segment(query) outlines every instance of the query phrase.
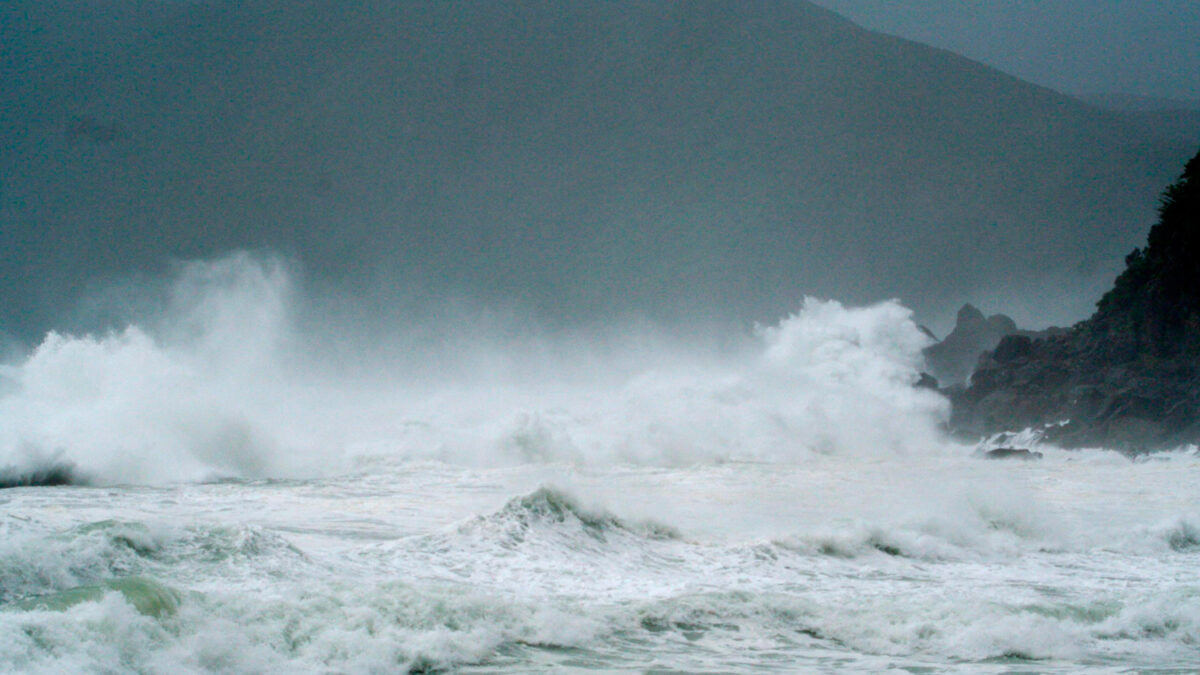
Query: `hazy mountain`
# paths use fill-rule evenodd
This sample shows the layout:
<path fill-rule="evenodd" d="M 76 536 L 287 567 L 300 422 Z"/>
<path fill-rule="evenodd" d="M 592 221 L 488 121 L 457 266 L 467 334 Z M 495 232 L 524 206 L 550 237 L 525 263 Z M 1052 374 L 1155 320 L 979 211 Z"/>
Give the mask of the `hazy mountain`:
<path fill-rule="evenodd" d="M 898 296 L 928 320 L 949 315 L 967 297 L 1004 309 L 1022 324 L 1082 317 L 1154 217 L 1154 195 L 1192 148 L 1129 117 L 1096 108 L 941 50 L 867 31 L 827 11 L 797 0 L 765 2 L 390 2 L 24 2 L 0 5 L 0 110 L 0 326 L 19 333 L 39 330 L 97 280 L 161 270 L 169 259 L 209 256 L 236 247 L 279 250 L 300 260 L 313 280 L 340 279 L 365 293 L 519 299 L 558 317 L 631 308 L 674 317 L 702 313 L 759 318 L 790 311 L 806 293 L 859 302 Z M 1035 288 L 1055 289 L 1021 303 L 1015 299 Z"/>
<path fill-rule="evenodd" d="M 1079 95 L 1080 99 L 1092 105 L 1113 110 L 1133 112 L 1194 111 L 1200 113 L 1200 99 L 1186 99 L 1154 97 L 1116 93 L 1102 93 L 1098 94 Z"/>
<path fill-rule="evenodd" d="M 1200 99 L 1181 99 L 1161 98 L 1119 94 L 1080 95 L 1080 100 L 1095 106 L 1123 114 L 1133 124 L 1148 130 L 1149 135 L 1166 140 L 1172 140 L 1193 145 L 1200 143 Z"/>

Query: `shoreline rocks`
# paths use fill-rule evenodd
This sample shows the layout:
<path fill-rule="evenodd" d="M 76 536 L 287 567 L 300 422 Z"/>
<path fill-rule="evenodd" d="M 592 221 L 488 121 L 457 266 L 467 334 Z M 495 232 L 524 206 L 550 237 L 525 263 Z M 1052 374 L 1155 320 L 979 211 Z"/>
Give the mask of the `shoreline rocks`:
<path fill-rule="evenodd" d="M 1101 446 L 1136 454 L 1200 443 L 1200 157 L 1200 153 L 1188 163 L 1180 180 L 1164 191 L 1159 222 L 1150 231 L 1147 246 L 1128 255 L 1125 269 L 1099 303 L 1095 315 L 1071 328 L 1035 334 L 1012 330 L 980 355 L 966 384 L 941 389 L 953 403 L 949 429 L 961 438 L 980 437 L 1028 428 L 1043 429 L 1043 439 L 1063 447 Z"/>

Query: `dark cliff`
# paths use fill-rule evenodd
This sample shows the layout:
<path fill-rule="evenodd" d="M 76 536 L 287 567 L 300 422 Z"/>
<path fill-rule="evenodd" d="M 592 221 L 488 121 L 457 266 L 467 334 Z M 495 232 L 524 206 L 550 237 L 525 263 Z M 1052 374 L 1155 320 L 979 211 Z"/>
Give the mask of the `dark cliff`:
<path fill-rule="evenodd" d="M 979 435 L 1045 426 L 1047 440 L 1067 447 L 1102 446 L 1140 452 L 1200 443 L 1200 153 L 1186 164 L 1182 177 L 1163 192 L 1158 221 L 1150 230 L 1147 245 L 1132 252 L 1110 291 L 1103 296 L 1094 315 L 1063 334 L 1037 339 L 1019 335 L 1007 336 L 981 358 L 967 388 L 950 393 L 955 406 L 950 427 L 959 435 Z"/>

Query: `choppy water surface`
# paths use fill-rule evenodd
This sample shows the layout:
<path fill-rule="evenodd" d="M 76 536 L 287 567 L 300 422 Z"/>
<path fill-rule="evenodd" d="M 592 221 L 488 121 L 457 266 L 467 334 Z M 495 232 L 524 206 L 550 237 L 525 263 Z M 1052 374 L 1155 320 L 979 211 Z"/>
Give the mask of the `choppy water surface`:
<path fill-rule="evenodd" d="M 85 482 L 0 490 L 0 671 L 27 673 L 355 673 L 451 670 L 463 672 L 1078 672 L 1195 672 L 1200 662 L 1200 459 L 1193 448 L 1132 461 L 1113 452 L 1042 450 L 1041 461 L 986 461 L 942 436 L 947 403 L 935 393 L 914 388 L 925 338 L 897 302 L 856 309 L 810 300 L 796 315 L 733 340 L 708 344 L 621 328 L 582 335 L 509 335 L 494 325 L 439 332 L 436 350 L 410 343 L 337 361 L 330 346 L 354 354 L 370 342 L 330 328 L 336 340 L 297 330 L 289 319 L 288 280 L 278 269 L 243 257 L 186 269 L 162 318 L 101 335 L 51 335 L 28 354 L 0 368 L 0 482 Z"/>
<path fill-rule="evenodd" d="M 1200 661 L 1200 529 L 1195 503 L 1196 457 L 1185 455 L 1134 464 L 1106 453 L 1052 453 L 1045 461 L 1014 464 L 954 456 L 878 461 L 821 457 L 801 465 L 737 463 L 679 468 L 620 466 L 592 470 L 552 463 L 482 470 L 437 463 L 374 464 L 360 473 L 326 480 L 239 482 L 161 487 L 21 488 L 5 492 L 0 549 L 0 663 L 13 672 L 386 672 L 406 668 L 453 668 L 480 672 L 546 670 L 1027 672 L 1143 668 L 1192 672 Z M 150 588 L 111 589 L 76 602 L 59 602 L 56 593 L 133 577 Z M 139 612 L 138 595 L 160 586 L 179 596 L 177 606 Z"/>

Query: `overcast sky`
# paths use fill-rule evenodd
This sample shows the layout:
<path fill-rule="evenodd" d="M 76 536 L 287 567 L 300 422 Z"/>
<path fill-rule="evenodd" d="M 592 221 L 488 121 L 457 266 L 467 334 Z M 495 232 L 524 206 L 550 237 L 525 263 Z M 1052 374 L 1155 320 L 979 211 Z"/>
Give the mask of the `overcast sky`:
<path fill-rule="evenodd" d="M 1172 98 L 1200 99 L 1200 0 L 815 0 L 866 27 L 944 48 L 986 63 L 1021 78 L 1071 94 L 1119 93 Z"/>

